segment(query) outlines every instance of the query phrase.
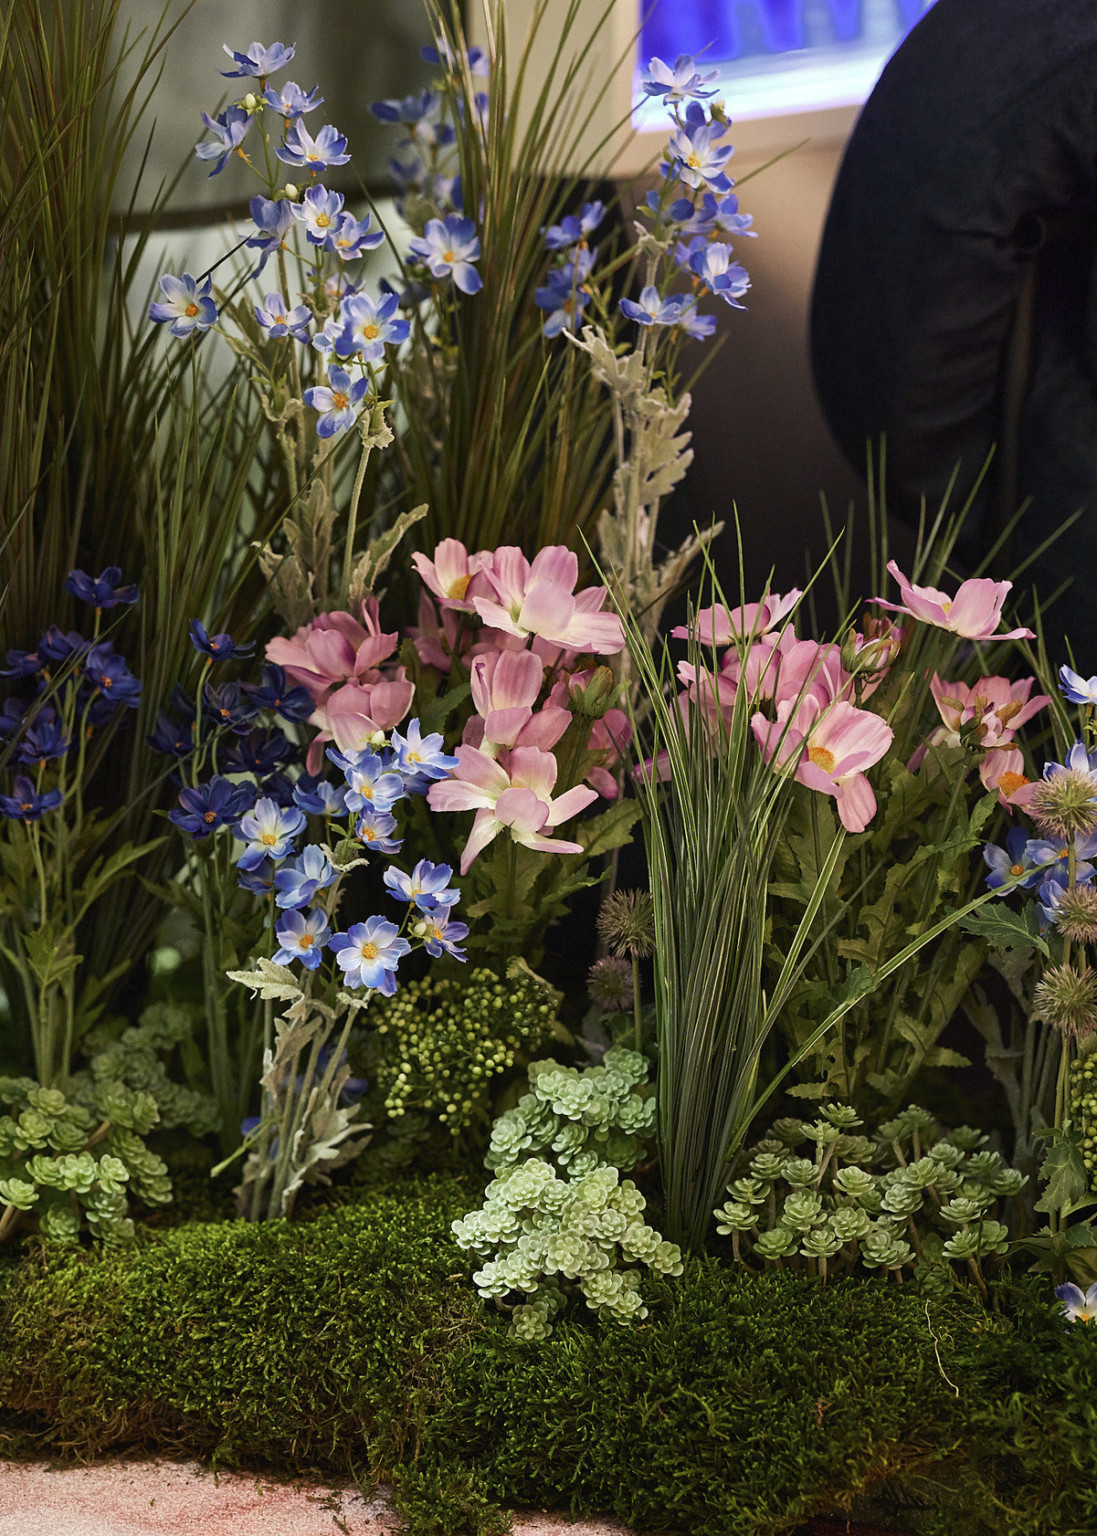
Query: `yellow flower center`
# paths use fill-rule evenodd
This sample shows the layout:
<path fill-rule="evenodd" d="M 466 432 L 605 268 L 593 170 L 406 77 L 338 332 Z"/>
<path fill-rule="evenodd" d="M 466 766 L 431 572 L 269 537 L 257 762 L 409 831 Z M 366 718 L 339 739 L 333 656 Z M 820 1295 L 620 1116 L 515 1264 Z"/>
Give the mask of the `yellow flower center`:
<path fill-rule="evenodd" d="M 808 747 L 808 757 L 811 762 L 828 774 L 832 773 L 835 766 L 836 759 L 834 753 L 824 747 Z"/>
<path fill-rule="evenodd" d="M 184 312 L 187 317 L 195 317 L 198 313 L 198 306 L 192 302 L 186 306 Z"/>
<path fill-rule="evenodd" d="M 341 391 L 333 391 L 333 404 L 340 409 L 348 408 L 349 400 L 347 394 Z"/>
<path fill-rule="evenodd" d="M 325 228 L 329 226 L 331 222 L 330 218 L 326 213 L 322 213 L 317 216 L 316 221 L 317 225 L 322 228 Z"/>
<path fill-rule="evenodd" d="M 314 942 L 314 935 L 310 932 L 306 931 L 300 936 L 298 941 L 301 948 L 309 948 Z"/>
<path fill-rule="evenodd" d="M 459 601 L 463 599 L 468 586 L 471 580 L 471 574 L 466 574 L 457 577 L 452 581 L 446 595 L 449 599 Z"/>
<path fill-rule="evenodd" d="M 363 958 L 368 960 L 372 960 L 376 958 L 378 953 L 377 946 L 372 943 L 366 943 L 360 946 L 360 952 Z"/>
<path fill-rule="evenodd" d="M 691 168 L 695 169 L 699 168 L 701 162 L 696 153 L 691 153 L 688 158 L 687 163 Z"/>
<path fill-rule="evenodd" d="M 362 329 L 361 333 L 364 339 L 371 341 L 375 340 L 379 335 L 379 328 L 376 324 L 368 323 Z"/>
<path fill-rule="evenodd" d="M 216 819 L 216 813 L 208 809 L 204 814 L 204 820 L 206 824 L 212 824 Z"/>
<path fill-rule="evenodd" d="M 442 259 L 448 263 L 453 263 L 455 259 L 455 252 L 451 249 L 447 249 L 442 254 Z"/>
<path fill-rule="evenodd" d="M 276 833 L 268 832 L 261 835 L 260 841 L 266 846 L 271 847 L 275 846 L 278 840 Z"/>
<path fill-rule="evenodd" d="M 417 763 L 422 760 L 420 754 L 412 751 L 407 754 L 407 760 L 413 763 Z"/>
<path fill-rule="evenodd" d="M 1020 864 L 1013 864 L 1010 868 L 1010 874 L 1015 877 L 1024 874 L 1024 866 Z"/>

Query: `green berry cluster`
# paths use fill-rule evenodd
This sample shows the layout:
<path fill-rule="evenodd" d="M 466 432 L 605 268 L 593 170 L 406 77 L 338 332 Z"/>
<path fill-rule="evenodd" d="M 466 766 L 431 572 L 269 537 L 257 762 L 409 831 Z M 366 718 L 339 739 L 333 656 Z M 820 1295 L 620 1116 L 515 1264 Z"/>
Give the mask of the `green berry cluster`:
<path fill-rule="evenodd" d="M 547 989 L 531 974 L 518 973 L 505 979 L 483 966 L 460 978 L 431 976 L 403 984 L 392 998 L 375 997 L 368 1020 L 374 1026 L 367 1041 L 365 1072 L 391 1120 L 416 1111 L 434 1114 L 455 1136 L 485 1110 L 488 1087 L 492 1080 L 512 1066 L 519 1055 L 535 1051 L 549 1038 L 557 1024 L 555 1006 Z"/>
<path fill-rule="evenodd" d="M 514 1164 L 522 1154 L 549 1154 L 574 1177 L 580 1177 L 605 1163 L 627 1172 L 641 1160 L 643 1144 L 654 1135 L 656 1106 L 653 1089 L 647 1084 L 648 1064 L 643 1054 L 618 1046 L 607 1051 L 601 1065 L 580 1069 L 562 1066 L 552 1058 L 532 1063 L 528 1071 L 530 1092 L 495 1122 L 485 1163 L 490 1170 Z"/>
<path fill-rule="evenodd" d="M 637 1165 L 644 1142 L 654 1134 L 655 1101 L 644 1055 L 621 1047 L 608 1049 L 601 1065 L 578 1070 L 549 1059 L 532 1063 L 529 1070 L 530 1092 L 495 1122 L 486 1163 L 497 1175 L 486 1191 L 484 1207 L 452 1224 L 458 1245 L 491 1260 L 473 1276 L 482 1296 L 500 1301 L 513 1292 L 527 1298 L 512 1307 L 512 1331 L 520 1337 L 539 1340 L 550 1336 L 553 1318 L 566 1306 L 569 1290 L 576 1287 L 590 1310 L 622 1325 L 648 1314 L 640 1290 L 640 1271 L 620 1264 L 641 1262 L 664 1274 L 682 1273 L 681 1251 L 642 1220 L 645 1200 L 631 1180 L 620 1181 L 620 1171 Z"/>
<path fill-rule="evenodd" d="M 192 1011 L 170 1003 L 157 1003 L 145 1008 L 136 1027 L 126 1028 L 116 1040 L 100 1029 L 87 1036 L 84 1047 L 90 1055 L 90 1067 L 73 1076 L 70 1095 L 79 1103 L 91 1107 L 96 1089 L 112 1082 L 151 1096 L 159 1111 L 158 1129 L 167 1130 L 182 1127 L 199 1139 L 218 1127 L 218 1115 L 215 1100 L 209 1095 L 171 1080 L 163 1058 L 192 1040 L 195 1020 Z"/>
<path fill-rule="evenodd" d="M 1097 1053 L 1089 1053 L 1075 1059 L 1070 1066 L 1068 1100 L 1070 1121 L 1081 1131 L 1081 1149 L 1091 1191 L 1097 1194 Z"/>
<path fill-rule="evenodd" d="M 45 1238 L 75 1245 L 84 1226 L 107 1246 L 120 1247 L 133 1241 L 134 1224 L 128 1213 L 130 1194 L 149 1204 L 166 1204 L 173 1198 L 165 1164 L 146 1147 L 143 1138 L 157 1122 L 157 1105 L 147 1093 L 136 1092 L 115 1081 L 96 1086 L 89 1105 L 72 1102 L 61 1090 L 44 1088 L 29 1078 L 0 1078 L 0 1104 L 10 1108 L 0 1119 L 0 1239 L 12 1234 L 23 1215 L 32 1215 Z"/>
<path fill-rule="evenodd" d="M 731 1236 L 735 1260 L 759 1259 L 779 1265 L 804 1266 L 820 1275 L 862 1267 L 899 1276 L 907 1268 L 930 1286 L 944 1282 L 948 1263 L 963 1262 L 983 1289 L 979 1260 L 1007 1252 L 1007 1228 L 999 1219 L 998 1201 L 1017 1195 L 1026 1181 L 1021 1173 L 1006 1166 L 998 1153 L 979 1149 L 988 1138 L 967 1126 L 941 1136 L 930 1112 L 913 1105 L 894 1118 L 878 1124 L 872 1137 L 856 1133 L 862 1122 L 850 1107 L 824 1104 L 813 1125 L 791 1118 L 776 1121 L 768 1136 L 746 1153 L 747 1171 L 728 1186 L 729 1200 L 716 1213 L 719 1234 Z M 813 1141 L 813 1156 L 796 1156 L 796 1148 Z"/>

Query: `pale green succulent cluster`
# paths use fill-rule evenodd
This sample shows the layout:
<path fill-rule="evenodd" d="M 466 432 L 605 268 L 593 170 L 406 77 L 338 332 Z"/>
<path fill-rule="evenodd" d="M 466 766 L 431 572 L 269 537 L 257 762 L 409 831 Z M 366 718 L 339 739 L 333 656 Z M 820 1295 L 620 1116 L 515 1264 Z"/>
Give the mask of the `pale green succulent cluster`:
<path fill-rule="evenodd" d="M 157 1105 L 147 1093 L 135 1092 L 119 1083 L 104 1083 L 93 1092 L 91 1107 L 73 1102 L 60 1090 L 43 1088 L 30 1078 L 1 1078 L 0 1105 L 10 1106 L 0 1118 L 0 1238 L 11 1235 L 24 1212 L 34 1217 L 43 1236 L 58 1242 L 75 1245 L 84 1226 L 107 1246 L 124 1246 L 133 1240 L 134 1225 L 128 1211 L 131 1193 L 147 1204 L 168 1204 L 173 1197 L 165 1163 L 148 1149 L 142 1138 L 157 1122 Z"/>
<path fill-rule="evenodd" d="M 502 1300 L 515 1291 L 529 1298 L 513 1308 L 512 1327 L 518 1337 L 539 1340 L 549 1337 L 554 1319 L 567 1303 L 567 1281 L 575 1285 L 594 1314 L 623 1325 L 648 1315 L 640 1290 L 640 1270 L 618 1267 L 621 1262 L 647 1265 L 660 1273 L 678 1275 L 683 1269 L 680 1251 L 642 1220 L 646 1201 L 631 1180 L 620 1181 L 619 1169 L 603 1164 L 579 1177 L 560 1177 L 545 1159 L 531 1157 L 500 1171 L 486 1192 L 484 1208 L 452 1223 L 458 1246 L 493 1258 L 473 1275 L 481 1297 Z"/>
<path fill-rule="evenodd" d="M 648 1315 L 640 1290 L 641 1272 L 621 1264 L 645 1264 L 663 1274 L 682 1273 L 681 1251 L 642 1220 L 646 1201 L 633 1182 L 619 1175 L 639 1163 L 644 1142 L 654 1134 L 655 1099 L 647 1082 L 649 1064 L 643 1054 L 616 1046 L 607 1051 L 602 1064 L 577 1070 L 549 1059 L 533 1063 L 529 1070 L 530 1092 L 495 1122 L 486 1163 L 497 1175 L 486 1191 L 484 1207 L 452 1224 L 458 1245 L 492 1259 L 473 1276 L 482 1296 L 501 1301 L 513 1292 L 528 1298 L 513 1307 L 512 1329 L 520 1338 L 546 1339 L 571 1290 L 577 1289 L 593 1312 L 621 1324 Z"/>
<path fill-rule="evenodd" d="M 116 1040 L 98 1030 L 88 1036 L 84 1048 L 90 1056 L 90 1066 L 73 1076 L 70 1093 L 76 1101 L 91 1107 L 96 1089 L 113 1082 L 151 1096 L 159 1111 L 158 1129 L 167 1130 L 183 1126 L 193 1137 L 202 1138 L 218 1126 L 217 1102 L 208 1094 L 171 1080 L 163 1058 L 193 1041 L 194 1018 L 190 1010 L 163 1001 L 145 1008 L 136 1027 L 126 1028 Z"/>
<path fill-rule="evenodd" d="M 416 1111 L 435 1115 L 454 1135 L 469 1124 L 483 1107 L 489 1083 L 512 1066 L 518 1057 L 541 1047 L 557 1025 L 553 995 L 534 975 L 518 973 L 504 979 L 482 966 L 460 978 L 431 976 L 403 984 L 392 998 L 375 997 L 369 1014 L 370 1034 L 364 1068 L 373 1088 L 383 1096 L 384 1110 L 392 1120 Z"/>
<path fill-rule="evenodd" d="M 655 1134 L 656 1100 L 647 1082 L 648 1064 L 644 1054 L 618 1046 L 608 1049 L 601 1065 L 581 1069 L 563 1066 L 551 1059 L 534 1062 L 528 1070 L 530 1092 L 495 1122 L 485 1163 L 492 1170 L 515 1163 L 524 1154 L 549 1154 L 576 1179 L 604 1163 L 627 1172 L 641 1160 L 643 1144 Z"/>
<path fill-rule="evenodd" d="M 1097 1194 L 1097 1053 L 1090 1053 L 1075 1060 L 1070 1065 L 1068 1108 L 1071 1122 L 1081 1133 L 1081 1152 L 1091 1191 Z"/>
<path fill-rule="evenodd" d="M 720 1235 L 731 1235 L 734 1257 L 807 1268 L 821 1275 L 861 1267 L 902 1276 L 904 1268 L 940 1284 L 949 1262 L 964 1262 L 982 1287 L 980 1260 L 1007 1252 L 1007 1228 L 999 1218 L 999 1201 L 1016 1196 L 1027 1180 L 994 1152 L 979 1149 L 988 1138 L 967 1126 L 938 1138 L 932 1114 L 916 1106 L 877 1126 L 873 1137 L 856 1133 L 862 1122 L 848 1105 L 824 1105 L 813 1125 L 792 1118 L 776 1121 L 770 1135 L 747 1152 L 747 1173 L 728 1185 L 729 1200 L 715 1212 Z M 796 1149 L 808 1141 L 815 1142 L 813 1156 L 796 1156 Z"/>

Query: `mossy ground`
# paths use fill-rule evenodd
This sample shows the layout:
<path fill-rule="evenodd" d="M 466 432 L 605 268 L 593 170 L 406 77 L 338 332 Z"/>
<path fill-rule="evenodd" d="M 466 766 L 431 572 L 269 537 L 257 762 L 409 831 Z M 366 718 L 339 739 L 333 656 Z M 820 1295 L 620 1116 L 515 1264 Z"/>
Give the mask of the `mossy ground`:
<path fill-rule="evenodd" d="M 1090 1536 L 1097 1527 L 1097 1329 L 1066 1328 L 1045 1280 L 1026 1276 L 1001 1282 L 996 1313 L 963 1295 L 927 1300 L 910 1287 L 854 1278 L 827 1285 L 785 1272 L 752 1279 L 715 1258 L 692 1262 L 683 1280 L 647 1281 L 652 1315 L 636 1328 L 613 1328 L 574 1314 L 541 1346 L 508 1338 L 505 1318 L 480 1304 L 447 1227 L 476 1200 L 476 1189 L 450 1179 L 407 1178 L 291 1223 L 204 1222 L 145 1232 L 135 1250 L 119 1254 L 64 1253 L 29 1243 L 19 1264 L 0 1267 L 0 1451 L 83 1457 L 127 1448 L 210 1455 L 223 1462 L 391 1481 L 413 1532 L 491 1532 L 500 1505 L 552 1506 L 617 1516 L 638 1531 L 744 1536 L 791 1531 L 804 1517 L 877 1496 L 905 1528 L 934 1536 Z"/>

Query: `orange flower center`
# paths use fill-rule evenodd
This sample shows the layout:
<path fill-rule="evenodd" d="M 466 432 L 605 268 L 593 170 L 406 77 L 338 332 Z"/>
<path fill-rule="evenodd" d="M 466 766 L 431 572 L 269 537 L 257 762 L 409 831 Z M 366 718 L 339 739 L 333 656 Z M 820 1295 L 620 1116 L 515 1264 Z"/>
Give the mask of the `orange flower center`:
<path fill-rule="evenodd" d="M 198 306 L 192 302 L 185 307 L 185 315 L 189 317 L 195 317 L 198 313 Z"/>
<path fill-rule="evenodd" d="M 830 774 L 834 771 L 836 760 L 834 753 L 824 747 L 808 747 L 808 757 L 811 762 L 822 769 L 825 773 Z"/>
<path fill-rule="evenodd" d="M 372 943 L 365 943 L 360 948 L 360 952 L 363 958 L 368 960 L 372 960 L 376 958 L 378 953 L 377 946 Z"/>

